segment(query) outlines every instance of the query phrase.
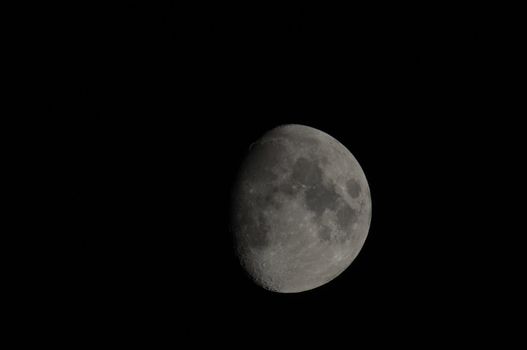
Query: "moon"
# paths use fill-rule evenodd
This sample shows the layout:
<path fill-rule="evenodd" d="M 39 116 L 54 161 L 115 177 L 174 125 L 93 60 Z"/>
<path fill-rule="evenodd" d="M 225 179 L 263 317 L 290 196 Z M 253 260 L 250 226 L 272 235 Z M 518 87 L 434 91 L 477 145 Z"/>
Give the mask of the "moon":
<path fill-rule="evenodd" d="M 246 157 L 242 163 L 232 192 L 231 225 L 237 255 L 242 266 L 256 284 L 270 291 L 285 293 L 297 293 L 320 287 L 340 275 L 356 258 L 366 239 L 370 227 L 372 206 L 369 186 L 362 168 L 349 150 L 333 137 L 312 127 L 292 124 L 273 128 L 251 145 Z"/>

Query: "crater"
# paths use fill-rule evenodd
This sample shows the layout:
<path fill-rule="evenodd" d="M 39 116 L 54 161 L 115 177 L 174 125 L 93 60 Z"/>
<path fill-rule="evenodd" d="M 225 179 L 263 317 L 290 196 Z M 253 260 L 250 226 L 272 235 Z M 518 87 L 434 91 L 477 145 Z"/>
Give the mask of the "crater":
<path fill-rule="evenodd" d="M 360 184 L 354 179 L 351 179 L 347 181 L 346 186 L 348 194 L 353 198 L 357 198 L 360 194 L 361 190 Z"/>

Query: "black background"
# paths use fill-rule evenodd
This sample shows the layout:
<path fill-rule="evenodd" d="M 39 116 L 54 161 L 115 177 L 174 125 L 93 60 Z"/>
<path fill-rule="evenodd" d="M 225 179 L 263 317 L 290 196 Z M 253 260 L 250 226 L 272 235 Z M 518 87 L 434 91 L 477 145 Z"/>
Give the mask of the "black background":
<path fill-rule="evenodd" d="M 469 342 L 488 326 L 489 316 L 502 307 L 494 292 L 503 284 L 490 257 L 502 243 L 489 220 L 499 215 L 499 194 L 505 186 L 496 164 L 506 165 L 495 144 L 508 133 L 508 126 L 495 118 L 503 104 L 495 92 L 499 71 L 494 62 L 502 44 L 493 17 L 477 9 L 387 6 L 221 6 L 148 6 L 57 8 L 40 35 L 44 43 L 41 54 L 51 93 L 43 107 L 54 131 L 49 141 L 55 145 L 57 183 L 61 189 L 61 224 L 55 235 L 55 273 L 47 281 L 65 307 L 64 319 L 80 321 L 77 331 L 134 339 L 141 336 L 172 341 L 188 337 L 198 343 L 209 340 L 244 346 L 256 343 L 280 344 L 282 336 L 297 344 L 310 344 L 315 340 L 373 343 L 386 340 L 423 344 L 448 343 L 459 336 Z M 346 146 L 356 157 L 366 173 L 372 193 L 373 215 L 369 236 L 359 256 L 343 274 L 325 286 L 301 294 L 276 294 L 259 289 L 245 276 L 234 256 L 228 228 L 229 191 L 238 166 L 250 143 L 275 126 L 289 123 L 305 124 L 327 132 Z"/>

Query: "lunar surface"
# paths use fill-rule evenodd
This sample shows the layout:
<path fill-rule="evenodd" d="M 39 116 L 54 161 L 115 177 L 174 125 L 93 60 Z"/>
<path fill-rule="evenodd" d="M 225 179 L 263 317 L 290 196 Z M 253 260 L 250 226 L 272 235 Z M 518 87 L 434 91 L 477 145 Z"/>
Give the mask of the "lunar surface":
<path fill-rule="evenodd" d="M 241 167 L 233 191 L 231 226 L 239 259 L 243 267 L 257 284 L 266 289 L 277 292 L 290 293 L 306 291 L 328 283 L 344 271 L 357 256 L 367 237 L 371 219 L 371 200 L 369 187 L 364 172 L 355 158 L 342 144 L 328 134 L 310 127 L 299 125 L 285 125 L 273 129 L 252 145 Z"/>

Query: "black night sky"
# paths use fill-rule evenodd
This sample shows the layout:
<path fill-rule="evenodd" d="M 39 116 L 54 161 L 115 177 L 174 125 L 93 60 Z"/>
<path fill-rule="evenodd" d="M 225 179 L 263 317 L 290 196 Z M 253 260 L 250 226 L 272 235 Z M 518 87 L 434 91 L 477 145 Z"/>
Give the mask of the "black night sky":
<path fill-rule="evenodd" d="M 499 71 L 490 68 L 501 42 L 492 21 L 476 10 L 373 5 L 325 6 L 218 5 L 138 5 L 59 9 L 46 26 L 43 49 L 51 93 L 44 110 L 54 131 L 51 139 L 57 158 L 57 179 L 64 191 L 61 211 L 66 219 L 56 234 L 57 250 L 54 272 L 45 282 L 47 286 L 65 285 L 57 295 L 67 304 L 66 319 L 82 320 L 83 328 L 128 339 L 133 333 L 176 342 L 188 338 L 199 344 L 206 341 L 250 347 L 252 343 L 279 345 L 283 336 L 293 344 L 308 344 L 321 338 L 331 342 L 369 344 L 390 339 L 412 345 L 447 344 L 460 335 L 469 339 L 479 330 L 469 330 L 467 325 L 479 325 L 499 307 L 490 301 L 496 272 L 486 252 L 497 231 L 479 229 L 473 223 L 498 214 L 498 209 L 484 204 L 481 188 L 499 182 L 491 160 L 501 157 L 491 141 L 505 135 L 507 129 L 490 118 L 502 107 L 491 91 Z M 290 123 L 306 124 L 333 135 L 355 155 L 364 170 L 372 192 L 373 214 L 369 236 L 360 255 L 341 276 L 321 288 L 295 295 L 274 294 L 261 289 L 246 278 L 234 255 L 227 226 L 230 187 L 238 166 L 250 143 L 275 126 Z"/>

